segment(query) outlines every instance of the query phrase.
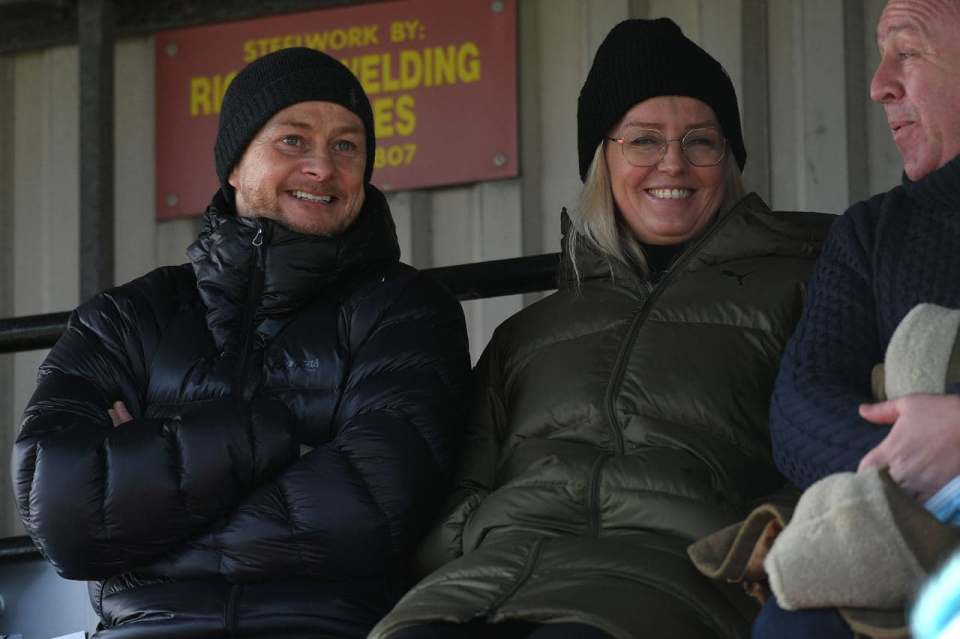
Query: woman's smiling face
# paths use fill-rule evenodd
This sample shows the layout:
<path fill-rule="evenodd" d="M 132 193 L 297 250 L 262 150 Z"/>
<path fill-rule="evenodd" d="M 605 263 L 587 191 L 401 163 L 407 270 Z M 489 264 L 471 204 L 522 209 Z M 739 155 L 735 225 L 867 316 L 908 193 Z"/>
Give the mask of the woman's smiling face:
<path fill-rule="evenodd" d="M 725 194 L 725 163 L 731 160 L 726 156 L 715 166 L 694 166 L 684 157 L 679 140 L 691 130 L 705 128 L 720 129 L 716 116 L 708 105 L 694 98 L 678 96 L 660 96 L 643 101 L 631 108 L 609 133 L 609 137 L 620 138 L 631 129 L 645 129 L 659 131 L 669 142 L 662 158 L 653 166 L 637 167 L 627 162 L 620 144 L 607 142 L 605 152 L 614 199 L 625 223 L 639 241 L 646 244 L 663 245 L 683 243 L 698 235 L 718 213 Z"/>

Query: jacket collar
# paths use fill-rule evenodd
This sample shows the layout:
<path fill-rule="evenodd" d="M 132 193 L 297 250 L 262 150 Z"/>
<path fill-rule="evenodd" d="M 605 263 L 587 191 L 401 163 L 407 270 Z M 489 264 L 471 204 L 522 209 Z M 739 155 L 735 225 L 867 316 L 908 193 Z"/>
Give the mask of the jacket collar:
<path fill-rule="evenodd" d="M 699 237 L 691 240 L 683 253 L 675 262 L 686 274 L 711 265 L 742 258 L 772 255 L 803 257 L 815 256 L 826 235 L 831 216 L 823 214 L 805 215 L 773 212 L 756 193 L 751 193 L 741 199 L 704 230 Z M 635 268 L 606 256 L 592 243 L 582 242 L 576 247 L 577 265 L 582 280 L 599 279 L 610 279 L 639 285 L 647 278 Z M 562 227 L 561 286 L 569 286 L 574 281 L 567 246 L 571 224 L 565 209 L 562 214 Z"/>
<path fill-rule="evenodd" d="M 197 278 L 198 291 L 206 307 L 207 323 L 218 345 L 223 348 L 234 342 L 243 317 L 251 312 L 257 332 L 263 340 L 276 332 L 278 324 L 305 304 L 327 293 L 332 286 L 361 270 L 380 264 L 397 262 L 400 254 L 395 229 L 384 195 L 374 187 L 367 185 L 364 205 L 356 221 L 343 233 L 334 237 L 307 235 L 292 231 L 269 219 L 240 217 L 219 191 L 204 215 L 199 239 L 186 250 Z"/>
<path fill-rule="evenodd" d="M 691 272 L 709 266 L 737 259 L 768 256 L 807 258 L 817 255 L 835 216 L 825 214 L 772 211 L 757 193 L 750 193 L 738 202 L 691 244 L 691 255 L 683 262 L 683 272 Z"/>
<path fill-rule="evenodd" d="M 902 179 L 902 185 L 907 195 L 922 206 L 955 211 L 960 210 L 960 156 L 957 156 L 942 167 L 915 181 L 911 181 L 904 172 Z"/>

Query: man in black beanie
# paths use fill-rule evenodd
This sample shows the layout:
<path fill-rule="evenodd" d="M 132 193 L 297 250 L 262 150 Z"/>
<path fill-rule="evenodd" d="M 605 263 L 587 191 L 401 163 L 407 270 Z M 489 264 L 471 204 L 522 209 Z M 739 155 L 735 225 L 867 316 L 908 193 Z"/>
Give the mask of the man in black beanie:
<path fill-rule="evenodd" d="M 101 620 L 97 637 L 363 637 L 408 586 L 407 558 L 441 500 L 452 461 L 469 362 L 463 317 L 459 304 L 431 280 L 402 263 L 386 199 L 370 182 L 375 144 L 371 106 L 358 81 L 343 65 L 321 52 L 288 48 L 253 62 L 237 76 L 224 97 L 215 151 L 220 187 L 206 213 L 198 240 L 187 250 L 191 263 L 157 270 L 84 303 L 72 314 L 68 329 L 41 366 L 38 387 L 27 408 L 12 456 L 17 497 L 27 533 L 64 578 L 90 580 L 91 601 Z"/>

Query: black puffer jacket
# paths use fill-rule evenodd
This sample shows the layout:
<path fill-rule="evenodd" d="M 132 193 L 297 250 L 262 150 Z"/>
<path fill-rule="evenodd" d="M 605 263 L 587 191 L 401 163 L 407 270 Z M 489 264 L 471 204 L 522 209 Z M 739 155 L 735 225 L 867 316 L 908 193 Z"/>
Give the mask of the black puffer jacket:
<path fill-rule="evenodd" d="M 395 232 L 384 197 L 369 186 L 364 210 L 351 228 L 337 239 L 299 235 L 269 221 L 228 215 L 221 197 L 208 210 L 199 240 L 188 251 L 192 264 L 161 269 L 96 297 L 76 310 L 67 329 L 40 369 L 39 385 L 27 409 L 12 457 L 16 497 L 27 531 L 63 577 L 93 580 L 90 599 L 102 619 L 103 637 L 363 636 L 407 586 L 403 563 L 434 513 L 451 469 L 454 434 L 461 426 L 461 392 L 469 366 L 463 316 L 458 303 L 428 278 L 399 262 Z M 113 429 L 106 410 L 116 399 L 126 403 L 135 420 Z"/>

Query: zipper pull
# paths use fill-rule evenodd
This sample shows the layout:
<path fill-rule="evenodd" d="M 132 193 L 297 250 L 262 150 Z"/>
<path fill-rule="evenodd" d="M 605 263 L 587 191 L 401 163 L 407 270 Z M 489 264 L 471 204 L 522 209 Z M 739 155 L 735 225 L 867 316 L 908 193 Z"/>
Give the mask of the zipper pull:
<path fill-rule="evenodd" d="M 259 227 L 255 236 L 252 241 L 252 245 L 256 247 L 260 247 L 263 242 L 263 229 Z"/>

